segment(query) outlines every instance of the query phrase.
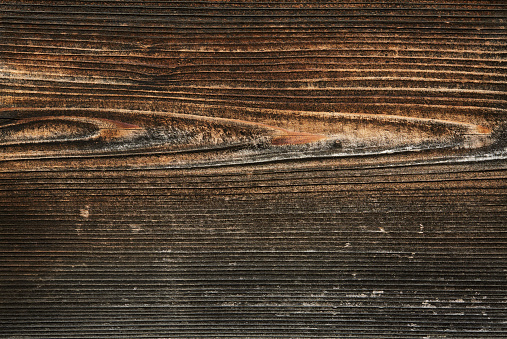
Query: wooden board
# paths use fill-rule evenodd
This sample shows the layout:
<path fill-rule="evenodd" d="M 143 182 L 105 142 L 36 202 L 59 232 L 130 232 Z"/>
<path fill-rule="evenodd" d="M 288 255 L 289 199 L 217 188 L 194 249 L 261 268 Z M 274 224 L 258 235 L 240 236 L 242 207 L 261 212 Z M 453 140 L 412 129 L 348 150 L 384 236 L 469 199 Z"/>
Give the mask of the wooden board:
<path fill-rule="evenodd" d="M 491 0 L 388 2 L 315 1 L 222 1 L 2 0 L 0 8 L 0 336 L 6 338 L 338 337 L 346 338 L 507 338 L 506 133 L 506 2 Z"/>

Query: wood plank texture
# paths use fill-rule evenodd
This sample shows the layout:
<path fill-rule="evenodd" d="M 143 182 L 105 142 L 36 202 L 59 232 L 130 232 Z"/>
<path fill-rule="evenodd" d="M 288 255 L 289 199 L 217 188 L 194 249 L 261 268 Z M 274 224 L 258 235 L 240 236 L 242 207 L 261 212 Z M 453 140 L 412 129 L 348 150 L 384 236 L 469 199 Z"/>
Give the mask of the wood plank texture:
<path fill-rule="evenodd" d="M 226 1 L 0 0 L 0 338 L 158 338 L 195 337 L 480 338 L 507 338 L 507 164 L 506 25 L 507 4 L 502 0 L 423 1 Z"/>

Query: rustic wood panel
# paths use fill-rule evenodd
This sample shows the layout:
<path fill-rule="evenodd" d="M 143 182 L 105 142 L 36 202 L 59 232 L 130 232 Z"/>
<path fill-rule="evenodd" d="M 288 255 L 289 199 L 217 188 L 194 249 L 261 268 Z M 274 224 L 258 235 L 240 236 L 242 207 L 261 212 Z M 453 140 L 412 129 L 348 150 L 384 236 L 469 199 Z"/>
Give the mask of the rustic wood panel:
<path fill-rule="evenodd" d="M 5 338 L 308 337 L 375 338 L 507 338 L 506 133 L 506 2 L 498 0 L 426 1 L 224 1 L 1 0 L 0 9 L 0 336 Z"/>

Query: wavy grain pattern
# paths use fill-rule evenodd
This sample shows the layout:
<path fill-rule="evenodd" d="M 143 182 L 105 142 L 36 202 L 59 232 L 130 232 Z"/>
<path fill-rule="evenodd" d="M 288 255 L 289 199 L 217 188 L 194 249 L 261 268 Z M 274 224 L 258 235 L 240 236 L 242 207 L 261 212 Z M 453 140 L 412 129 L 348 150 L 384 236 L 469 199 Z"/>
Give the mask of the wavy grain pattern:
<path fill-rule="evenodd" d="M 507 117 L 506 4 L 499 0 L 354 2 L 346 1 L 220 1 L 5 0 L 0 2 L 0 334 L 7 338 L 339 337 L 345 338 L 507 338 L 506 163 Z"/>

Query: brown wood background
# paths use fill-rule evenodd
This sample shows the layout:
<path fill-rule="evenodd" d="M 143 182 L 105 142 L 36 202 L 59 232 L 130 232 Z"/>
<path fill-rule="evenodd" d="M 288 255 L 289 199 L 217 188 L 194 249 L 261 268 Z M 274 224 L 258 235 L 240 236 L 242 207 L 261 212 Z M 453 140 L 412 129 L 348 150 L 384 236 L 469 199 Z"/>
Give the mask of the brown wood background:
<path fill-rule="evenodd" d="M 344 338 L 507 338 L 506 134 L 506 2 L 501 0 L 419 1 L 224 1 L 0 0 L 0 337 L 5 338 L 333 337 Z"/>

